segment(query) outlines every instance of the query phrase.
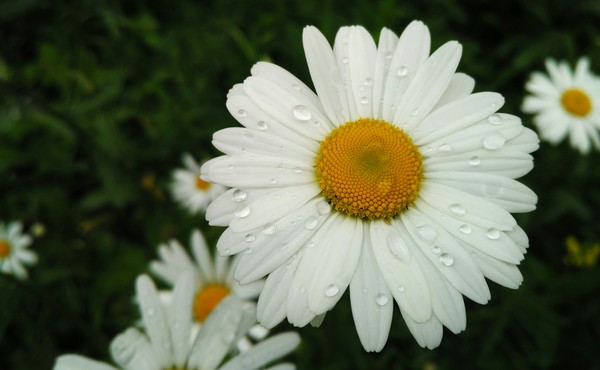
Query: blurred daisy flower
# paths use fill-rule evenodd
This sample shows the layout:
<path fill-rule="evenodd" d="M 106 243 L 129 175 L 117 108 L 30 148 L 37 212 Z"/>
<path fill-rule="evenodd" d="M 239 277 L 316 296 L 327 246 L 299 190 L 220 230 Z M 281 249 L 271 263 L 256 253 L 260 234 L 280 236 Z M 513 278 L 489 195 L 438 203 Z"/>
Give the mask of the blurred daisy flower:
<path fill-rule="evenodd" d="M 598 132 L 600 125 L 600 80 L 590 72 L 588 58 L 580 58 L 573 72 L 565 62 L 558 63 L 550 58 L 546 62 L 546 67 L 549 75 L 534 71 L 525 87 L 531 94 L 524 99 L 522 110 L 527 113 L 535 114 L 533 121 L 536 126 L 541 138 L 553 144 L 558 144 L 568 135 L 571 146 L 584 154 L 588 153 L 594 145 L 595 149 L 600 149 L 600 137 Z"/>
<path fill-rule="evenodd" d="M 167 244 L 159 245 L 159 255 L 161 259 L 150 263 L 150 270 L 157 276 L 172 287 L 179 277 L 186 272 L 191 272 L 195 280 L 196 288 L 192 305 L 194 320 L 194 332 L 198 331 L 213 309 L 226 297 L 232 294 L 243 300 L 256 300 L 264 284 L 263 279 L 252 282 L 246 285 L 241 285 L 233 279 L 233 271 L 236 259 L 217 255 L 212 258 L 204 236 L 199 230 L 194 230 L 191 235 L 191 250 L 195 260 L 192 260 L 182 245 L 176 240 L 172 240 Z M 269 331 L 256 327 L 249 332 L 254 339 L 262 339 Z M 160 293 L 164 303 L 169 303 L 173 300 L 170 290 Z"/>
<path fill-rule="evenodd" d="M 440 344 L 444 325 L 456 334 L 467 327 L 463 295 L 483 305 L 491 298 L 485 277 L 510 288 L 517 288 L 523 279 L 517 267 L 528 247 L 528 238 L 509 212 L 528 212 L 534 210 L 538 198 L 529 188 L 514 180 L 528 173 L 533 167 L 531 152 L 539 147 L 535 132 L 523 127 L 518 117 L 497 113 L 504 103 L 502 96 L 492 92 L 472 93 L 475 81 L 464 74 L 455 72 L 461 56 L 461 45 L 452 40 L 430 54 L 430 34 L 424 23 L 413 21 L 399 37 L 384 27 L 377 44 L 363 27 L 343 27 L 338 31 L 333 48 L 315 27 L 306 27 L 303 36 L 305 54 L 317 94 L 289 72 L 273 64 L 261 62 L 252 67 L 251 76 L 230 90 L 227 102 L 228 111 L 245 127 L 225 129 L 214 133 L 213 144 L 227 155 L 206 162 L 201 169 L 203 179 L 233 188 L 210 203 L 206 215 L 211 225 L 228 226 L 216 245 L 221 255 L 242 254 L 234 275 L 243 285 L 269 275 L 258 301 L 258 319 L 268 329 L 287 318 L 293 325 L 319 324 L 349 287 L 353 317 L 361 342 L 367 351 L 381 351 L 387 340 L 395 301 L 412 335 L 422 347 L 434 348 Z"/>
<path fill-rule="evenodd" d="M 195 214 L 206 209 L 207 205 L 215 198 L 227 189 L 219 184 L 214 184 L 203 180 L 199 177 L 200 171 L 200 166 L 190 154 L 187 153 L 183 155 L 183 161 L 185 168 L 173 170 L 173 180 L 171 186 L 172 196 L 183 208 L 188 210 L 191 214 Z"/>
<path fill-rule="evenodd" d="M 174 296 L 173 304 L 168 307 L 161 302 L 156 289 L 150 278 L 144 274 L 137 279 L 136 288 L 145 330 L 143 333 L 136 328 L 129 328 L 112 341 L 110 350 L 113 358 L 121 370 L 163 370 L 167 369 L 190 370 L 234 370 L 249 370 L 261 368 L 269 363 L 286 355 L 296 348 L 300 340 L 296 333 L 288 332 L 276 335 L 261 342 L 243 352 L 231 356 L 234 344 L 256 321 L 254 305 L 245 305 L 233 295 L 223 300 L 207 319 L 199 334 L 191 342 L 190 335 L 193 319 L 189 309 L 193 296 L 195 285 L 193 274 L 187 272 L 178 280 L 173 292 Z M 77 355 L 69 354 L 58 357 L 53 370 L 116 370 L 116 367 Z M 291 364 L 280 364 L 269 369 L 295 369 Z M 224 360 L 228 355 L 230 360 L 223 364 Z"/>
<path fill-rule="evenodd" d="M 29 245 L 32 243 L 32 239 L 29 235 L 22 233 L 22 223 L 15 221 L 6 224 L 0 222 L 0 273 L 11 274 L 18 278 L 23 280 L 28 278 L 28 273 L 24 265 L 33 265 L 37 263 L 38 258 L 36 253 L 28 249 Z"/>

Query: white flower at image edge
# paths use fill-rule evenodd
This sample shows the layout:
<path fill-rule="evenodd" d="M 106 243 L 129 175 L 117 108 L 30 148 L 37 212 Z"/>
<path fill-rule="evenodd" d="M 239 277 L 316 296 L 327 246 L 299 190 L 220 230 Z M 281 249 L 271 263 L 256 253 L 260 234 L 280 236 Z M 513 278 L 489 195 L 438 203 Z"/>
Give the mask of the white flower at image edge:
<path fill-rule="evenodd" d="M 190 333 L 192 326 L 191 306 L 195 284 L 193 274 L 187 272 L 178 280 L 174 290 L 174 302 L 168 308 L 162 304 L 154 285 L 148 276 L 142 275 L 137 279 L 136 288 L 145 330 L 144 334 L 136 328 L 130 328 L 115 338 L 111 344 L 111 354 L 120 369 L 129 370 L 249 370 L 262 368 L 267 364 L 291 352 L 300 342 L 299 336 L 293 332 L 282 333 L 269 338 L 234 356 L 222 365 L 223 360 L 230 354 L 236 343 L 256 321 L 255 305 L 244 305 L 237 297 L 232 295 L 224 299 L 208 318 L 195 339 L 190 342 Z M 111 365 L 72 354 L 68 354 L 58 357 L 53 370 L 118 370 Z M 273 370 L 294 370 L 294 366 L 290 364 L 281 364 L 267 369 Z"/>
<path fill-rule="evenodd" d="M 558 144 L 568 136 L 570 145 L 584 154 L 590 153 L 591 148 L 600 149 L 600 109 L 600 79 L 590 72 L 588 58 L 580 58 L 573 72 L 565 61 L 558 63 L 550 58 L 546 62 L 546 67 L 550 76 L 534 71 L 525 87 L 531 94 L 524 99 L 522 110 L 527 113 L 535 114 L 533 121 L 536 126 L 541 138 L 553 144 Z"/>
<path fill-rule="evenodd" d="M 14 221 L 7 224 L 0 223 L 0 273 L 11 274 L 22 280 L 27 279 L 29 275 L 24 265 L 33 265 L 37 263 L 38 258 L 36 253 L 28 249 L 29 245 L 32 243 L 32 239 L 29 235 L 22 233 L 22 223 Z"/>
<path fill-rule="evenodd" d="M 456 334 L 467 327 L 463 295 L 483 305 L 491 298 L 485 277 L 509 288 L 517 288 L 523 280 L 517 267 L 528 247 L 528 238 L 510 213 L 533 211 L 538 198 L 529 188 L 514 180 L 528 173 L 533 167 L 531 152 L 539 148 L 536 133 L 523 127 L 518 117 L 497 112 L 505 102 L 500 94 L 490 92 L 472 93 L 475 81 L 464 74 L 455 72 L 461 55 L 461 45 L 451 40 L 430 55 L 430 34 L 423 22 L 412 22 L 399 37 L 384 27 L 377 44 L 363 27 L 343 27 L 338 31 L 333 48 L 315 27 L 305 27 L 303 41 L 309 69 L 317 94 L 283 68 L 262 61 L 252 68 L 250 77 L 230 90 L 226 108 L 245 127 L 225 129 L 214 133 L 213 145 L 226 154 L 203 164 L 202 178 L 232 188 L 209 205 L 206 216 L 211 225 L 228 226 L 216 245 L 222 255 L 242 254 L 233 276 L 243 284 L 268 276 L 257 306 L 259 323 L 270 329 L 286 318 L 295 326 L 318 325 L 349 287 L 353 317 L 361 342 L 367 351 L 381 351 L 387 340 L 395 301 L 412 335 L 422 347 L 435 348 L 441 341 L 444 326 Z"/>
<path fill-rule="evenodd" d="M 186 153 L 183 157 L 184 168 L 174 170 L 172 176 L 171 192 L 173 197 L 184 209 L 188 210 L 191 214 L 195 214 L 205 210 L 208 204 L 215 198 L 228 189 L 218 184 L 214 184 L 203 180 L 199 177 L 200 173 L 200 166 L 190 154 Z"/>

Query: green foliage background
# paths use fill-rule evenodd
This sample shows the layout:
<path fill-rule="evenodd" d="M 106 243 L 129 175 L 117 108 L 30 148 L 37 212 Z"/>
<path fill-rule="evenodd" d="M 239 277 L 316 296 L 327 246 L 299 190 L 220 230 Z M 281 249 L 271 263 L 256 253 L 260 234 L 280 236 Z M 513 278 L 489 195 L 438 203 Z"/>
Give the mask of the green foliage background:
<path fill-rule="evenodd" d="M 200 227 L 214 244 L 223 229 L 209 228 L 203 216 L 190 216 L 174 204 L 168 192 L 171 171 L 180 165 L 181 154 L 187 151 L 204 160 L 219 154 L 210 143 L 213 131 L 237 124 L 224 107 L 227 90 L 248 76 L 251 66 L 259 60 L 271 60 L 311 84 L 301 44 L 302 27 L 314 24 L 332 41 L 339 26 L 360 23 L 376 36 L 384 25 L 399 34 L 412 19 L 422 19 L 430 28 L 434 48 L 454 38 L 465 46 L 459 70 L 476 78 L 476 91 L 498 91 L 507 98 L 503 112 L 522 115 L 524 124 L 531 127 L 531 117 L 520 114 L 524 83 L 532 71 L 543 69 L 547 56 L 574 63 L 580 55 L 590 56 L 594 70 L 600 73 L 600 1 L 587 1 L 401 1 L 180 1 L 0 0 L 0 221 L 22 220 L 27 227 L 41 222 L 47 230 L 32 246 L 41 258 L 27 282 L 0 275 L 0 369 L 50 369 L 56 356 L 72 352 L 107 361 L 109 341 L 139 316 L 132 300 L 134 280 L 156 256 L 156 245 L 174 237 L 187 244 L 192 227 Z M 356 336 L 347 295 L 329 315 L 321 328 L 299 328 L 304 343 L 290 358 L 302 369 L 600 369 L 597 350 L 600 333 L 600 269 L 565 266 L 565 238 L 570 235 L 589 242 L 600 242 L 600 154 L 582 156 L 565 144 L 555 147 L 543 143 L 535 155 L 535 169 L 522 180 L 540 196 L 537 211 L 517 218 L 530 237 L 531 247 L 521 267 L 526 282 L 516 292 L 491 283 L 492 301 L 484 307 L 467 301 L 468 330 L 456 336 L 447 331 L 440 347 L 432 351 L 419 348 L 396 311 L 388 344 L 380 354 L 365 354 Z"/>

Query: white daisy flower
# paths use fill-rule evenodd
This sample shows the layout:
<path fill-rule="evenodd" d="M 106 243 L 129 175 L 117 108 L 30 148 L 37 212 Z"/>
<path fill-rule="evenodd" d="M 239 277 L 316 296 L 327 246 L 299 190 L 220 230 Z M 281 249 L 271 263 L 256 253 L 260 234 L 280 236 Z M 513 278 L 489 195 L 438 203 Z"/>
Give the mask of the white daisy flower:
<path fill-rule="evenodd" d="M 150 262 L 150 270 L 169 285 L 173 286 L 183 273 L 189 272 L 193 274 L 197 288 L 195 292 L 192 305 L 194 316 L 194 333 L 199 331 L 201 325 L 222 299 L 232 294 L 244 300 L 255 300 L 264 286 L 264 278 L 245 285 L 241 285 L 233 279 L 233 268 L 237 259 L 216 255 L 212 258 L 204 236 L 198 229 L 192 231 L 191 240 L 191 248 L 194 260 L 190 258 L 184 247 L 176 240 L 172 240 L 167 244 L 159 245 L 159 255 L 162 260 Z M 262 339 L 269 332 L 257 327 L 250 331 L 252 339 Z M 161 292 L 161 297 L 165 303 L 169 303 L 173 300 L 171 291 Z"/>
<path fill-rule="evenodd" d="M 589 60 L 585 58 L 580 58 L 573 72 L 565 61 L 558 63 L 551 59 L 546 60 L 546 67 L 550 76 L 535 71 L 526 85 L 526 89 L 532 94 L 524 99 L 522 110 L 527 113 L 535 114 L 533 121 L 536 126 L 541 138 L 553 144 L 558 144 L 568 135 L 571 146 L 577 149 L 583 154 L 587 154 L 593 146 L 600 150 L 600 136 L 598 132 L 600 124 L 600 80 L 589 70 Z"/>
<path fill-rule="evenodd" d="M 186 168 L 173 170 L 173 180 L 171 188 L 173 198 L 184 208 L 188 210 L 191 214 L 195 214 L 206 209 L 207 205 L 218 196 L 228 189 L 218 184 L 214 184 L 201 179 L 199 176 L 200 172 L 200 166 L 190 154 L 187 153 L 183 155 L 183 162 Z"/>
<path fill-rule="evenodd" d="M 472 93 L 474 79 L 455 71 L 461 55 L 461 44 L 451 41 L 430 54 L 430 35 L 424 23 L 413 21 L 399 38 L 387 28 L 382 30 L 378 46 L 363 27 L 344 27 L 339 30 L 332 50 L 324 36 L 314 27 L 305 28 L 303 38 L 306 57 L 317 95 L 306 85 L 279 66 L 261 62 L 252 67 L 252 75 L 229 91 L 227 108 L 245 128 L 227 128 L 214 134 L 213 144 L 226 154 L 207 162 L 202 168 L 202 178 L 233 188 L 208 205 L 206 216 L 211 225 L 228 226 L 216 246 L 222 255 L 242 254 L 233 276 L 243 284 L 269 275 L 258 302 L 258 317 L 263 326 L 271 328 L 286 318 L 294 325 L 318 324 L 349 287 L 353 316 L 361 342 L 367 351 L 380 351 L 387 341 L 394 299 L 408 327 L 420 345 L 433 348 L 440 344 L 444 325 L 457 334 L 467 326 L 462 295 L 484 305 L 491 297 L 485 278 L 516 289 L 523 279 L 517 267 L 528 245 L 528 239 L 509 212 L 526 212 L 534 210 L 537 198 L 531 190 L 514 180 L 533 169 L 531 152 L 539 148 L 536 133 L 522 126 L 519 117 L 496 113 L 504 103 L 501 95 L 492 92 Z"/>
<path fill-rule="evenodd" d="M 33 265 L 37 263 L 38 259 L 37 254 L 31 250 L 27 249 L 33 240 L 29 235 L 22 233 L 22 223 L 15 221 L 6 224 L 0 222 L 0 272 L 13 275 L 18 278 L 23 280 L 28 278 L 28 273 L 24 265 Z"/>
<path fill-rule="evenodd" d="M 223 364 L 225 358 L 231 353 L 234 344 L 256 320 L 254 304 L 246 305 L 233 295 L 223 300 L 207 319 L 200 332 L 193 342 L 189 341 L 193 319 L 189 309 L 195 288 L 194 274 L 188 273 L 183 275 L 174 288 L 174 302 L 169 308 L 161 303 L 157 290 L 149 277 L 144 275 L 138 277 L 136 285 L 138 298 L 146 332 L 142 333 L 137 328 L 130 328 L 115 338 L 111 344 L 111 354 L 119 368 L 80 356 L 71 354 L 60 356 L 55 363 L 54 370 L 170 370 L 174 369 L 181 370 L 249 370 L 261 368 L 269 363 L 286 355 L 295 349 L 299 343 L 299 336 L 293 332 L 287 332 L 271 337 L 241 353 L 236 355 Z M 271 369 L 296 368 L 288 363 L 272 367 Z"/>

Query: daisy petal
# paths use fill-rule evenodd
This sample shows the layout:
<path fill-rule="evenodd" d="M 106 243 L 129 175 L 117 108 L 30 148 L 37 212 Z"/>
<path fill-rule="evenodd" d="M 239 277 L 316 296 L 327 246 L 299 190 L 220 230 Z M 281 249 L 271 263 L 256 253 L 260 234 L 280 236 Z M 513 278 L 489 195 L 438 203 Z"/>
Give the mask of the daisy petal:
<path fill-rule="evenodd" d="M 515 264 L 505 262 L 494 258 L 484 253 L 469 245 L 463 244 L 463 246 L 471 255 L 485 277 L 507 288 L 516 289 L 520 286 L 523 280 L 523 277 L 518 268 Z"/>
<path fill-rule="evenodd" d="M 71 354 L 65 354 L 67 355 L 62 355 L 57 358 L 53 370 L 119 370 L 114 367 L 104 363 L 86 358 L 82 356 Z"/>
<path fill-rule="evenodd" d="M 259 343 L 248 350 L 238 355 L 223 365 L 219 370 L 252 370 L 260 368 L 272 361 L 282 357 L 294 350 L 300 342 L 300 338 L 298 334 L 293 332 L 288 332 L 273 336 Z"/>
<path fill-rule="evenodd" d="M 387 28 L 383 28 L 381 31 L 377 48 L 377 54 L 375 64 L 375 74 L 373 84 L 373 96 L 372 100 L 373 104 L 373 113 L 375 118 L 383 119 L 383 107 L 384 99 L 383 99 L 386 87 L 388 71 L 389 70 L 391 61 L 398 42 L 398 38 L 396 34 Z"/>
<path fill-rule="evenodd" d="M 203 277 L 204 281 L 211 281 L 215 279 L 215 272 L 212 263 L 212 259 L 205 239 L 201 232 L 197 229 L 193 229 L 191 237 L 191 242 L 192 252 L 194 256 L 195 261 L 198 263 L 199 267 L 197 270 Z"/>
<path fill-rule="evenodd" d="M 435 109 L 459 99 L 467 96 L 471 94 L 474 88 L 475 82 L 473 78 L 463 73 L 455 73 L 450 82 L 446 90 L 440 98 L 434 108 Z"/>
<path fill-rule="evenodd" d="M 164 368 L 156 357 L 157 355 L 147 337 L 134 328 L 130 328 L 120 334 L 111 342 L 110 347 L 111 354 L 115 362 L 121 367 L 130 370 L 160 370 Z"/>
<path fill-rule="evenodd" d="M 406 315 L 402 310 L 401 313 L 411 333 L 421 347 L 431 349 L 438 347 L 441 342 L 443 334 L 443 327 L 439 320 L 434 316 L 426 322 L 421 323 L 413 320 L 410 316 Z"/>
<path fill-rule="evenodd" d="M 193 323 L 190 308 L 193 306 L 194 294 L 197 289 L 194 279 L 194 275 L 192 271 L 187 271 L 179 278 L 173 290 L 173 303 L 169 316 L 171 332 L 171 339 L 175 346 L 173 346 L 173 364 L 180 368 L 184 368 L 185 366 L 190 347 L 189 338 L 191 328 Z"/>
<path fill-rule="evenodd" d="M 277 188 L 253 189 L 248 189 L 244 190 L 233 188 L 220 195 L 207 207 L 206 214 L 206 218 L 211 226 L 228 226 L 235 216 L 235 210 L 239 207 L 243 208 L 248 204 L 264 196 L 277 190 Z"/>
<path fill-rule="evenodd" d="M 387 341 L 392 320 L 393 304 L 391 304 L 392 297 L 373 254 L 368 227 L 364 227 L 362 250 L 358 265 L 350 284 L 350 295 L 353 318 L 361 343 L 367 352 L 380 352 Z"/>

